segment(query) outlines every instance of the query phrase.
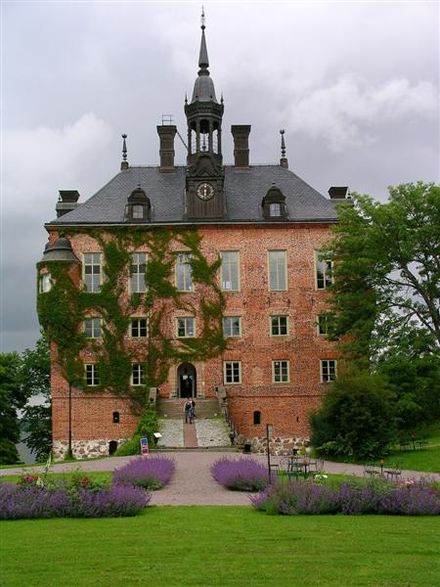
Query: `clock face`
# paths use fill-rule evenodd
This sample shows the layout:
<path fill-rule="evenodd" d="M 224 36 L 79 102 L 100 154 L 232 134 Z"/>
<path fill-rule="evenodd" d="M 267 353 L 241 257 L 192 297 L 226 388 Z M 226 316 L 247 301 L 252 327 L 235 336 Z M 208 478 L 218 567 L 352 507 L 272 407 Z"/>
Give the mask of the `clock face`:
<path fill-rule="evenodd" d="M 212 185 L 208 183 L 202 183 L 198 185 L 196 192 L 199 199 L 206 201 L 212 198 L 214 194 L 214 189 Z"/>

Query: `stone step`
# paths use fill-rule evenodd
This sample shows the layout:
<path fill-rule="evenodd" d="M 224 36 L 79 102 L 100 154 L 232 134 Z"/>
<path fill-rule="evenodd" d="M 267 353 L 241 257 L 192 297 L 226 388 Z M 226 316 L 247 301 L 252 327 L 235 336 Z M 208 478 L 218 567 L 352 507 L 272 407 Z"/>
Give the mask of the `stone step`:
<path fill-rule="evenodd" d="M 174 448 L 216 448 L 227 449 L 231 448 L 228 430 L 225 424 L 220 418 L 196 419 L 193 424 L 184 424 L 183 418 L 179 419 L 164 418 L 159 421 L 159 430 L 162 436 L 158 443 L 158 449 Z"/>
<path fill-rule="evenodd" d="M 179 419 L 184 417 L 184 399 L 168 399 L 158 398 L 156 404 L 156 408 L 159 418 Z M 195 398 L 196 405 L 195 409 L 197 418 L 214 418 L 220 415 L 221 412 L 217 398 Z"/>

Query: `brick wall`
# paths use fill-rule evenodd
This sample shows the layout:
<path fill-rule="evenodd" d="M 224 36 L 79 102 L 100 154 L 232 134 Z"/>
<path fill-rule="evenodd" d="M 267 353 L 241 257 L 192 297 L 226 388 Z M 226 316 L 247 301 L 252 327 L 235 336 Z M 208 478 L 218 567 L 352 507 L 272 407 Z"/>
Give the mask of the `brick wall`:
<path fill-rule="evenodd" d="M 203 253 L 209 261 L 214 261 L 219 251 L 236 250 L 240 255 L 240 292 L 226 292 L 226 315 L 242 317 L 242 337 L 228 339 L 228 347 L 222 356 L 203 362 L 193 363 L 197 373 L 197 391 L 199 396 L 214 397 L 216 387 L 223 385 L 223 361 L 240 361 L 242 369 L 240 385 L 225 385 L 228 395 L 229 412 L 241 434 L 247 437 L 264 436 L 266 423 L 272 423 L 277 434 L 288 436 L 307 436 L 308 430 L 307 414 L 318 405 L 327 385 L 320 383 L 320 359 L 334 359 L 338 357 L 335 346 L 318 334 L 316 326 L 317 315 L 326 308 L 326 292 L 315 290 L 315 251 L 322 247 L 329 236 L 329 226 L 324 224 L 267 225 L 209 226 L 201 228 Z M 108 395 L 97 395 L 73 391 L 73 428 L 76 439 L 121 438 L 130 436 L 135 429 L 137 418 L 131 412 L 128 403 Z M 66 439 L 67 425 L 68 389 L 54 361 L 52 377 L 54 440 Z M 267 250 L 286 250 L 288 290 L 277 292 L 269 291 Z M 101 252 L 98 243 L 88 235 L 78 234 L 71 237 L 73 250 L 81 261 L 83 252 Z M 290 361 L 290 381 L 286 383 L 272 383 L 272 363 L 276 360 Z M 289 331 L 287 336 L 270 336 L 270 315 L 288 315 Z M 166 382 L 160 386 L 159 392 L 162 397 L 174 397 L 179 384 L 176 365 L 171 368 Z M 182 311 L 175 311 L 170 302 L 167 309 L 163 327 L 169 336 L 175 332 L 175 318 L 182 315 Z M 211 295 L 209 288 L 196 286 L 195 292 L 183 294 L 197 306 L 201 298 Z M 145 342 L 132 340 L 128 343 L 134 348 L 139 348 L 138 358 L 141 362 Z M 253 411 L 261 411 L 261 425 L 253 425 Z M 120 424 L 112 424 L 113 411 L 120 411 Z M 93 356 L 86 351 L 83 357 L 87 362 L 93 362 Z M 171 248 L 181 251 L 183 245 L 176 243 Z"/>

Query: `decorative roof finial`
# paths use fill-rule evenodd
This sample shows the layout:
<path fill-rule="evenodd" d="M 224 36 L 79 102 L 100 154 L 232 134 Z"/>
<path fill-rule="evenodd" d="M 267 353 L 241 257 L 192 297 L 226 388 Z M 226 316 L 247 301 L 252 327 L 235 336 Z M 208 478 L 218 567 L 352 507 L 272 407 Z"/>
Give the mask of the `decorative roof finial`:
<path fill-rule="evenodd" d="M 199 65 L 200 69 L 199 74 L 208 75 L 207 68 L 209 67 L 209 63 L 206 44 L 205 35 L 205 27 L 206 29 L 205 20 L 205 16 L 204 7 L 202 7 L 201 24 L 202 35 L 201 42 L 199 57 Z"/>
<path fill-rule="evenodd" d="M 121 163 L 121 170 L 123 170 L 128 169 L 129 165 L 127 159 L 127 149 L 126 142 L 127 134 L 122 134 L 123 141 L 122 150 L 122 157 L 123 159 Z"/>
<path fill-rule="evenodd" d="M 288 168 L 288 160 L 286 157 L 286 148 L 284 136 L 285 130 L 283 129 L 279 131 L 281 136 L 281 153 L 280 166 L 283 167 Z"/>

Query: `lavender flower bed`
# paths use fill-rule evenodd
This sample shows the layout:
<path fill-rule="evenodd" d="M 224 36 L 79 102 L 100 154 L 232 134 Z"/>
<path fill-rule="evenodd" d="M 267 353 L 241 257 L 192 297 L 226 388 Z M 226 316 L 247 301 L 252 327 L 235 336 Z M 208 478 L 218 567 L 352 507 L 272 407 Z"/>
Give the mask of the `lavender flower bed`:
<path fill-rule="evenodd" d="M 114 485 L 109 488 L 99 490 L 45 487 L 30 484 L 26 485 L 20 484 L 16 485 L 2 482 L 0 486 L 0 519 L 44 518 L 59 517 L 107 517 L 134 516 L 148 504 L 152 496 L 139 488 L 131 486 L 122 486 Z"/>
<path fill-rule="evenodd" d="M 410 482 L 397 486 L 384 482 L 373 481 L 365 482 L 344 482 L 335 487 L 318 484 L 308 480 L 297 480 L 289 483 L 280 483 L 269 486 L 257 495 L 249 497 L 253 506 L 257 509 L 271 513 L 286 515 L 309 514 L 343 514 L 348 515 L 371 514 L 404 515 L 440 515 L 440 488 L 437 483 L 425 481 Z"/>
<path fill-rule="evenodd" d="M 224 457 L 214 462 L 211 468 L 211 475 L 218 483 L 229 489 L 243 491 L 259 491 L 265 488 L 268 483 L 268 475 L 267 468 L 252 458 L 230 459 Z"/>
<path fill-rule="evenodd" d="M 165 457 L 142 457 L 133 460 L 126 465 L 114 471 L 113 476 L 114 482 L 118 484 L 133 485 L 141 487 L 151 490 L 159 489 L 168 484 L 175 470 L 175 460 Z"/>

